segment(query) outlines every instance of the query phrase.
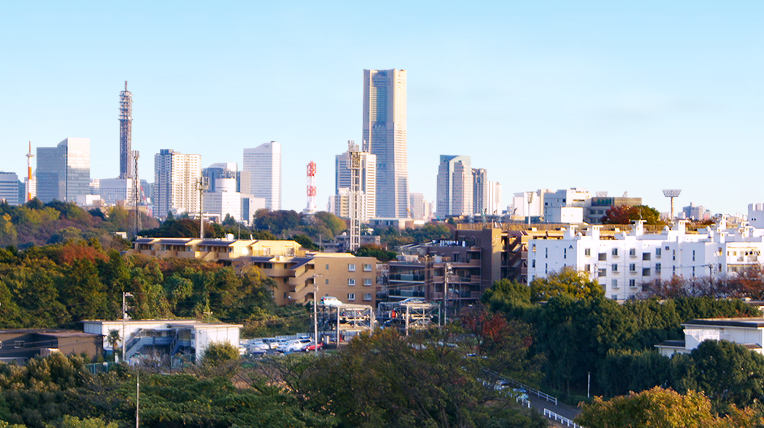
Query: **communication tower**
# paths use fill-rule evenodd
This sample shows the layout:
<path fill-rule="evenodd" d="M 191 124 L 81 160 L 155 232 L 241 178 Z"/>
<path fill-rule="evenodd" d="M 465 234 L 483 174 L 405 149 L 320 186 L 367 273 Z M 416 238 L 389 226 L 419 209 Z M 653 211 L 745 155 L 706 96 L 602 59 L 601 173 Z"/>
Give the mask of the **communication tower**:
<path fill-rule="evenodd" d="M 362 203 L 361 192 L 361 153 L 358 146 L 352 140 L 348 142 L 348 158 L 347 163 L 351 179 L 351 184 L 349 198 L 350 229 L 349 238 L 350 238 L 349 247 L 350 251 L 356 251 L 360 246 L 360 222 L 362 210 L 361 201 Z"/>
<path fill-rule="evenodd" d="M 678 197 L 680 195 L 681 191 L 680 189 L 664 189 L 663 192 L 664 196 L 670 198 L 671 204 L 670 217 L 670 221 L 673 221 L 674 217 L 674 198 Z"/>
<path fill-rule="evenodd" d="M 27 186 L 27 201 L 31 201 L 32 197 L 32 166 L 31 162 L 33 155 L 31 149 L 31 140 L 29 143 L 29 150 L 26 156 L 27 158 L 28 169 Z"/>
<path fill-rule="evenodd" d="M 131 140 L 132 106 L 132 93 L 127 90 L 127 81 L 125 81 L 125 90 L 120 93 L 120 113 L 119 117 L 120 125 L 120 173 L 119 178 L 125 179 L 129 178 L 133 178 L 133 172 L 131 168 L 132 161 Z"/>
<path fill-rule="evenodd" d="M 311 214 L 317 212 L 316 197 L 316 163 L 312 161 L 307 165 L 307 202 L 306 213 Z"/>

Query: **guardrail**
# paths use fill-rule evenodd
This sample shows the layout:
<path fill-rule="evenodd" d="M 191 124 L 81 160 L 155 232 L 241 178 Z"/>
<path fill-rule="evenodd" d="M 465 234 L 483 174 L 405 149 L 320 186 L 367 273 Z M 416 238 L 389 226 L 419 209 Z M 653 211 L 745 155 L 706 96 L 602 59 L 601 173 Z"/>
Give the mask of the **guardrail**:
<path fill-rule="evenodd" d="M 506 381 L 516 386 L 524 388 L 529 394 L 533 394 L 540 398 L 544 399 L 548 402 L 551 402 L 558 406 L 558 399 L 555 397 L 543 392 L 536 389 L 530 387 L 520 382 L 513 379 L 504 377 L 495 372 L 485 371 L 492 375 L 496 378 Z"/>
<path fill-rule="evenodd" d="M 543 412 L 544 416 L 555 421 L 562 425 L 575 428 L 584 428 L 584 427 L 574 422 L 570 419 L 545 408 Z"/>

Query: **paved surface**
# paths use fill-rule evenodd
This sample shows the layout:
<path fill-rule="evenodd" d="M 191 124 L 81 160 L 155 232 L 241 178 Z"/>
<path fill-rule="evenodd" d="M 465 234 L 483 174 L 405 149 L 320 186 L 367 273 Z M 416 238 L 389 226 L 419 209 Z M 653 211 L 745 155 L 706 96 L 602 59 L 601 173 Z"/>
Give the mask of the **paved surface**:
<path fill-rule="evenodd" d="M 579 408 L 562 403 L 558 399 L 558 405 L 555 405 L 554 402 L 550 402 L 542 398 L 537 397 L 536 395 L 530 394 L 529 398 L 532 408 L 543 414 L 545 408 L 560 415 L 564 416 L 572 420 L 581 412 Z"/>

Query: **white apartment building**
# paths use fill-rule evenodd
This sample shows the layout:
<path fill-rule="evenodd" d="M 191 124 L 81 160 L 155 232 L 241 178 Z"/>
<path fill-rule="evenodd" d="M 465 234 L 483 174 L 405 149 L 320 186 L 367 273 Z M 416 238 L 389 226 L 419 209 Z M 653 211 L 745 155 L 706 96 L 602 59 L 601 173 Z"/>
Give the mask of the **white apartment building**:
<path fill-rule="evenodd" d="M 360 176 L 361 180 L 359 184 L 363 199 L 361 203 L 362 210 L 360 219 L 363 223 L 376 216 L 376 205 L 377 175 L 376 170 L 377 156 L 367 152 L 360 152 L 361 164 Z M 347 192 L 343 192 L 342 189 L 350 189 L 351 185 L 351 172 L 348 166 L 348 151 L 335 156 L 335 191 L 336 199 L 340 199 L 347 196 Z M 340 212 L 346 213 L 341 217 L 349 217 L 349 212 L 337 210 L 335 213 Z"/>
<path fill-rule="evenodd" d="M 185 212 L 191 214 L 199 213 L 200 209 L 199 181 L 202 176 L 201 155 L 195 154 L 182 154 L 169 149 L 162 149 L 159 154 L 155 154 L 155 176 L 153 196 L 155 209 L 154 210 L 156 217 L 164 219 L 171 210 L 176 215 Z"/>
<path fill-rule="evenodd" d="M 473 180 L 473 171 L 471 167 L 471 160 L 469 156 L 463 156 L 441 155 L 439 165 L 437 179 L 437 215 L 443 217 L 449 216 L 474 215 Z"/>
<path fill-rule="evenodd" d="M 603 286 L 607 298 L 622 300 L 631 298 L 642 290 L 642 284 L 657 280 L 670 280 L 674 275 L 688 278 L 726 275 L 740 271 L 749 266 L 762 263 L 761 253 L 764 248 L 764 231 L 747 226 L 729 230 L 723 220 L 718 225 L 700 230 L 696 233 L 686 232 L 684 221 L 679 221 L 674 229 L 665 228 L 660 234 L 646 234 L 641 222 L 634 225 L 631 231 L 618 233 L 610 240 L 600 236 L 601 226 L 591 226 L 585 233 L 577 232 L 574 225 L 565 230 L 562 240 L 532 238 L 528 244 L 528 281 L 568 268 L 586 272 Z"/>
<path fill-rule="evenodd" d="M 243 166 L 242 171 L 249 173 L 250 181 L 249 190 L 254 197 L 264 198 L 266 202 L 266 208 L 276 211 L 281 209 L 281 144 L 275 141 L 262 144 L 255 148 L 244 149 L 243 154 Z"/>

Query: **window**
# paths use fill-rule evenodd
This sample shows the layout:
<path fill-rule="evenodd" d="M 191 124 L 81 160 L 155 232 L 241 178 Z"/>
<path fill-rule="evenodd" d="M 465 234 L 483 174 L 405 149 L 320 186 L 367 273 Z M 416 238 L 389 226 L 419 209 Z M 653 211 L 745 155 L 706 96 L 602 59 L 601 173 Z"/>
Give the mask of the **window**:
<path fill-rule="evenodd" d="M 632 257 L 636 257 L 636 249 L 633 248 L 629 250 L 629 255 Z"/>
<path fill-rule="evenodd" d="M 368 272 L 372 271 L 372 265 L 370 264 L 364 264 L 363 266 L 363 270 L 366 272 Z"/>
<path fill-rule="evenodd" d="M 329 270 L 330 266 L 329 268 L 329 264 L 326 264 L 326 265 L 325 269 L 328 270 Z"/>
<path fill-rule="evenodd" d="M 655 274 L 660 276 L 662 269 L 661 263 L 656 263 L 655 266 Z"/>
<path fill-rule="evenodd" d="M 647 252 L 644 252 L 642 256 L 642 260 L 645 261 L 650 261 L 651 259 L 651 253 Z"/>
<path fill-rule="evenodd" d="M 617 257 L 618 255 L 618 248 L 613 248 L 611 252 L 612 256 Z"/>
<path fill-rule="evenodd" d="M 651 269 L 649 268 L 643 268 L 642 271 L 642 276 L 650 276 L 650 273 Z"/>
<path fill-rule="evenodd" d="M 696 269 L 693 265 L 692 270 L 692 276 L 694 279 L 695 275 L 695 269 Z"/>
<path fill-rule="evenodd" d="M 584 255 L 587 256 L 591 256 L 591 250 L 590 248 L 586 248 L 585 250 L 584 248 Z"/>
<path fill-rule="evenodd" d="M 283 294 L 283 298 L 287 299 L 286 298 L 288 297 L 288 292 L 284 292 Z"/>
<path fill-rule="evenodd" d="M 536 266 L 536 261 L 534 258 L 532 261 L 532 266 L 530 267 L 535 268 Z"/>
<path fill-rule="evenodd" d="M 694 249 L 692 252 L 692 261 L 695 261 L 696 259 L 696 252 Z"/>
<path fill-rule="evenodd" d="M 629 286 L 632 287 L 636 287 L 636 280 L 634 279 L 630 279 L 629 282 Z"/>
<path fill-rule="evenodd" d="M 632 272 L 636 272 L 636 264 L 632 263 L 629 266 L 629 271 Z"/>
<path fill-rule="evenodd" d="M 611 279 L 611 287 L 614 288 L 618 288 L 618 281 L 617 279 L 613 279 L 612 281 Z"/>
<path fill-rule="evenodd" d="M 617 273 L 618 271 L 618 264 L 612 264 L 611 267 L 611 269 L 613 273 Z"/>
<path fill-rule="evenodd" d="M 353 278 L 349 278 L 348 281 L 348 286 L 355 286 L 356 284 L 356 280 Z"/>
<path fill-rule="evenodd" d="M 659 246 L 655 251 L 656 251 L 656 258 L 661 258 L 662 250 Z"/>
<path fill-rule="evenodd" d="M 15 341 L 14 342 L 14 348 L 24 348 L 25 344 L 26 343 L 22 340 L 17 340 Z"/>
<path fill-rule="evenodd" d="M 536 252 L 536 244 L 532 244 L 532 252 Z"/>
<path fill-rule="evenodd" d="M 364 278 L 363 283 L 364 286 L 371 286 L 372 284 L 372 279 L 370 278 Z"/>
<path fill-rule="evenodd" d="M 352 272 L 356 270 L 356 265 L 354 264 L 348 264 L 348 271 Z"/>
<path fill-rule="evenodd" d="M 672 250 L 672 261 L 675 261 L 676 259 L 676 250 Z"/>
<path fill-rule="evenodd" d="M 598 256 L 598 260 L 601 261 L 606 261 L 606 253 L 599 253 Z"/>
<path fill-rule="evenodd" d="M 598 277 L 602 277 L 606 276 L 606 269 L 602 268 L 601 268 L 599 269 L 598 270 Z"/>
<path fill-rule="evenodd" d="M 548 248 L 545 248 L 545 258 L 548 258 Z"/>
<path fill-rule="evenodd" d="M 563 253 L 563 258 L 566 259 L 567 257 L 567 248 L 562 249 L 564 250 Z"/>
<path fill-rule="evenodd" d="M 329 285 L 329 279 L 325 279 L 325 284 L 328 285 Z"/>
<path fill-rule="evenodd" d="M 672 275 L 675 276 L 676 276 L 676 266 L 672 266 Z"/>
<path fill-rule="evenodd" d="M 363 300 L 366 301 L 371 301 L 372 299 L 372 293 L 364 293 Z"/>
<path fill-rule="evenodd" d="M 585 264 L 584 266 L 584 270 L 587 272 L 591 272 L 591 265 L 589 264 Z"/>
<path fill-rule="evenodd" d="M 273 269 L 273 264 L 271 263 L 264 263 L 263 268 L 266 269 Z"/>
<path fill-rule="evenodd" d="M 348 293 L 347 298 L 348 301 L 355 301 L 356 297 L 355 298 L 355 293 Z"/>

